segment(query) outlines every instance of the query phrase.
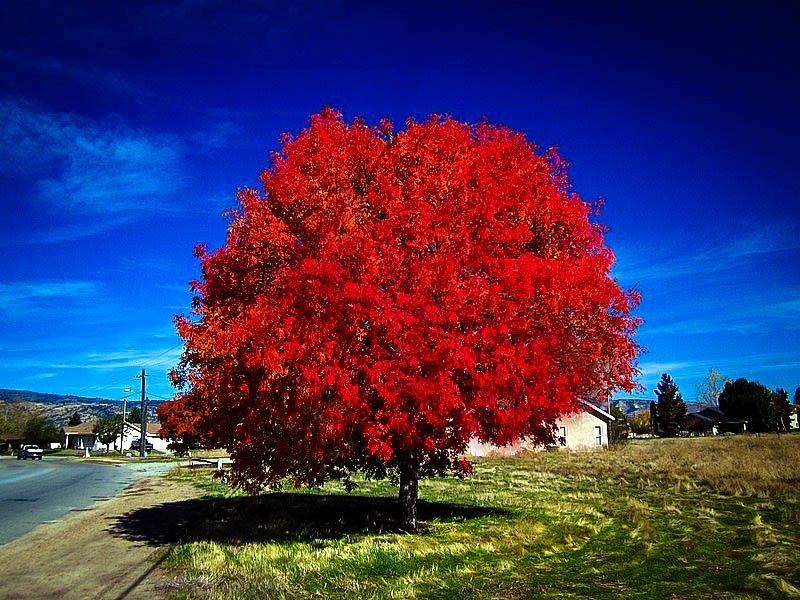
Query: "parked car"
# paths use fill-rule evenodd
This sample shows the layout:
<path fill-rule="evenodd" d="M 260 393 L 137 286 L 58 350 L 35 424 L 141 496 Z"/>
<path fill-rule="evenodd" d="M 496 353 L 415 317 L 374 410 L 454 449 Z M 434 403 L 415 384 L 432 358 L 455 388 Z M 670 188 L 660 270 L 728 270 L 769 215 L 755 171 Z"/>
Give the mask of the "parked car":
<path fill-rule="evenodd" d="M 42 460 L 43 456 L 43 450 L 36 445 L 22 445 L 18 451 L 17 458 L 18 460 L 22 459 L 26 459 L 30 458 L 34 460 Z"/>
<path fill-rule="evenodd" d="M 140 450 L 140 438 L 132 438 L 130 449 L 137 452 Z M 149 453 L 153 451 L 153 444 L 150 442 L 145 442 L 145 451 Z"/>

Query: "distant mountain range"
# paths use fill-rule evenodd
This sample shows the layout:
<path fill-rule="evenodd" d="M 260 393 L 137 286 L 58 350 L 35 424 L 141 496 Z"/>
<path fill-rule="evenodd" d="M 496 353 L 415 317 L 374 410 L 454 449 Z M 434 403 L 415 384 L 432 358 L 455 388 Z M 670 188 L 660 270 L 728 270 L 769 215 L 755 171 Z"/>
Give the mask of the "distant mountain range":
<path fill-rule="evenodd" d="M 29 402 L 45 404 L 54 404 L 73 403 L 90 404 L 95 403 L 108 404 L 116 401 L 109 399 L 96 397 L 92 398 L 70 395 L 52 394 L 35 392 L 26 390 L 0 389 L 0 400 L 11 403 L 16 402 Z"/>
<path fill-rule="evenodd" d="M 121 413 L 122 401 L 96 397 L 91 398 L 72 395 L 50 394 L 21 390 L 0 389 L 0 404 L 23 404 L 26 409 L 43 413 L 49 420 L 58 426 L 65 425 L 73 413 L 78 412 L 83 422 L 93 421 L 99 418 L 109 418 Z M 150 399 L 148 406 L 148 419 L 153 422 L 156 418 L 155 408 L 162 401 Z M 128 410 L 140 404 L 137 398 L 128 399 Z"/>
<path fill-rule="evenodd" d="M 649 410 L 650 403 L 650 399 L 646 398 L 620 398 L 612 400 L 612 404 L 620 406 L 619 407 L 627 418 L 644 410 Z"/>
<path fill-rule="evenodd" d="M 612 400 L 612 403 L 618 405 L 626 417 L 629 417 L 645 410 L 649 410 L 651 401 L 656 401 L 655 395 L 652 399 L 644 398 L 623 398 Z M 686 401 L 687 413 L 699 412 L 701 410 L 710 406 L 709 404 Z"/>

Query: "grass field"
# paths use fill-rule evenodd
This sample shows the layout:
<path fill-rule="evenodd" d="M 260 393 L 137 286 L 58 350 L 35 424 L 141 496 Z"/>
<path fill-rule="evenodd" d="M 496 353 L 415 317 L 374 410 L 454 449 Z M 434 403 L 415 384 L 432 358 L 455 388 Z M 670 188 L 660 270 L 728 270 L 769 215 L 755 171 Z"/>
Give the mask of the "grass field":
<path fill-rule="evenodd" d="M 255 497 L 236 496 L 205 473 L 182 471 L 173 476 L 190 479 L 206 491 L 206 498 L 179 504 L 162 513 L 133 515 L 124 526 L 144 539 L 175 544 L 165 563 L 175 576 L 172 598 L 572 598 L 781 598 L 800 596 L 800 435 L 638 441 L 614 450 L 592 453 L 546 452 L 515 459 L 476 460 L 473 478 L 429 480 L 420 483 L 422 531 L 418 536 L 395 533 L 396 489 L 383 482 L 366 482 L 350 496 L 335 485 L 313 492 L 288 491 Z"/>

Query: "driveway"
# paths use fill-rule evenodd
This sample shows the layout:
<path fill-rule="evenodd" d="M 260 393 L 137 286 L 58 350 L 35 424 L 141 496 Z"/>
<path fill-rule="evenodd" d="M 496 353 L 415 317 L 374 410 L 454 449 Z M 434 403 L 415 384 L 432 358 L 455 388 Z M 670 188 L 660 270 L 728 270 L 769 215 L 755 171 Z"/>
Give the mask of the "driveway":
<path fill-rule="evenodd" d="M 42 461 L 18 460 L 6 458 L 0 459 L 0 544 L 5 544 L 31 530 L 39 524 L 52 522 L 70 513 L 84 509 L 98 501 L 104 501 L 116 495 L 127 486 L 145 477 L 162 474 L 174 467 L 177 463 L 119 463 L 115 464 L 50 457 L 45 457 Z"/>

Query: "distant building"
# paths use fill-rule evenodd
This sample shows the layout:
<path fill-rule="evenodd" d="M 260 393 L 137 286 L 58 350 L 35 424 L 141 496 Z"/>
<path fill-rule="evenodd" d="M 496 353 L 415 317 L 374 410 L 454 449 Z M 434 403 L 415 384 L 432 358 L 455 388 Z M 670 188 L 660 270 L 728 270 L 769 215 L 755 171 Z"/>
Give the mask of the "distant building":
<path fill-rule="evenodd" d="M 611 414 L 589 402 L 581 401 L 583 411 L 564 417 L 556 422 L 557 448 L 576 450 L 594 450 L 608 447 L 608 437 L 609 423 L 615 420 Z M 474 438 L 468 445 L 468 454 L 475 457 L 492 456 L 514 456 L 524 451 L 541 450 L 542 446 L 523 439 L 515 444 L 501 447 L 481 442 Z"/>
<path fill-rule="evenodd" d="M 0 434 L 0 452 L 5 452 L 10 453 L 19 449 L 22 444 L 23 438 L 22 433 L 16 432 L 8 432 Z"/>
<path fill-rule="evenodd" d="M 162 453 L 168 453 L 171 451 L 167 449 L 168 441 L 157 436 L 158 432 L 161 428 L 160 422 L 148 422 L 146 428 L 146 443 L 152 444 L 153 450 Z M 118 440 L 118 448 L 122 451 L 129 451 L 131 448 L 131 443 L 135 440 L 139 440 L 141 428 L 140 424 L 125 423 L 125 432 L 120 443 Z"/>
<path fill-rule="evenodd" d="M 94 423 L 89 422 L 73 426 L 64 426 L 61 430 L 61 447 L 78 450 L 84 450 L 88 448 L 91 451 L 105 449 L 105 445 L 99 443 L 93 431 Z M 140 424 L 124 423 L 124 434 L 118 438 L 111 446 L 114 450 L 123 451 L 129 451 L 133 440 L 139 440 L 141 428 Z M 146 430 L 146 443 L 152 444 L 153 450 L 159 452 L 168 453 L 167 445 L 168 441 L 158 437 L 158 432 L 162 426 L 157 422 L 148 422 Z"/>
<path fill-rule="evenodd" d="M 687 414 L 686 429 L 691 433 L 705 435 L 717 435 L 723 433 L 742 433 L 747 431 L 747 421 L 734 419 L 730 418 L 717 408 L 713 407 L 708 407 L 699 411 Z"/>
<path fill-rule="evenodd" d="M 104 446 L 99 446 L 95 435 L 93 431 L 94 422 L 86 422 L 73 426 L 65 426 L 61 428 L 61 448 L 80 450 L 93 450 Z"/>

